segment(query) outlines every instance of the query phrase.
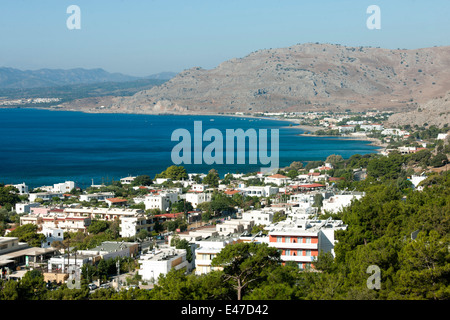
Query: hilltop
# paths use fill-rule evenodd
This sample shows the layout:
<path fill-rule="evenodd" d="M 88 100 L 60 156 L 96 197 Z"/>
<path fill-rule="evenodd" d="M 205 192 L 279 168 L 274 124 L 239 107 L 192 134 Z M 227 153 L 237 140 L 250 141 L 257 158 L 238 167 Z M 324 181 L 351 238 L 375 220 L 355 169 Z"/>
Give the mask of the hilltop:
<path fill-rule="evenodd" d="M 275 111 L 311 111 L 330 110 L 343 111 L 349 109 L 354 111 L 372 109 L 402 111 L 415 110 L 420 105 L 445 94 L 450 86 L 450 47 L 436 47 L 411 50 L 399 49 L 394 50 L 368 47 L 350 47 L 339 45 L 306 43 L 285 48 L 257 50 L 242 58 L 236 58 L 223 62 L 215 68 L 208 70 L 198 67 L 185 70 L 163 84 L 127 97 L 110 97 L 103 103 L 107 112 L 150 113 L 174 112 L 181 113 L 221 113 Z M 80 103 L 79 107 L 88 112 L 92 105 Z"/>

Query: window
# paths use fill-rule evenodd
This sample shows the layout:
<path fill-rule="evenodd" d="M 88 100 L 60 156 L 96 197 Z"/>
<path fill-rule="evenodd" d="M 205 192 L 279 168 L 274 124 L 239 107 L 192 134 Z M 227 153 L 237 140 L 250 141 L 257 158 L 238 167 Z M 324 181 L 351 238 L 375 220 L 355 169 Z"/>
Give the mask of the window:
<path fill-rule="evenodd" d="M 286 249 L 285 251 L 285 255 L 288 256 L 292 255 L 291 254 L 290 249 Z"/>
<path fill-rule="evenodd" d="M 311 243 L 311 238 L 309 237 L 307 238 L 306 239 L 306 243 Z"/>
<path fill-rule="evenodd" d="M 285 240 L 286 243 L 290 243 L 291 242 L 291 238 L 290 237 L 286 237 Z"/>
<path fill-rule="evenodd" d="M 306 250 L 306 256 L 311 256 L 311 250 Z"/>
<path fill-rule="evenodd" d="M 278 243 L 282 242 L 282 237 L 277 237 L 277 242 L 280 242 Z"/>
<path fill-rule="evenodd" d="M 303 237 L 298 237 L 298 241 L 299 243 L 303 243 Z"/>

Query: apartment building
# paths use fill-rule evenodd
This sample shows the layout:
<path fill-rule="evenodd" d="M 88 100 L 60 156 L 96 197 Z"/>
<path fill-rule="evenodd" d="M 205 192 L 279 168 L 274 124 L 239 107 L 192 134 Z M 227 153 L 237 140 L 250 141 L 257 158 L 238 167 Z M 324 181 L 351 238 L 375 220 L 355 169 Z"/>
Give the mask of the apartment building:
<path fill-rule="evenodd" d="M 108 221 L 120 219 L 122 217 L 133 217 L 143 213 L 143 210 L 138 209 L 122 208 L 103 208 L 85 207 L 80 208 L 64 208 L 64 215 L 69 215 L 75 217 L 88 217 L 92 219 L 100 220 L 104 220 Z"/>
<path fill-rule="evenodd" d="M 278 193 L 279 189 L 278 187 L 266 186 L 250 186 L 246 187 L 244 186 L 239 188 L 240 191 L 246 196 L 269 197 L 267 196 L 275 195 Z"/>
<path fill-rule="evenodd" d="M 139 234 L 140 230 L 145 230 L 149 232 L 153 232 L 155 223 L 155 218 L 146 216 L 142 214 L 132 217 L 120 217 L 120 229 L 119 233 L 121 237 L 133 237 Z"/>
<path fill-rule="evenodd" d="M 189 271 L 189 263 L 186 258 L 186 249 L 180 249 L 166 248 L 168 249 L 155 250 L 142 256 L 141 257 L 138 262 L 140 266 L 138 273 L 144 281 L 149 281 L 157 283 L 158 279 L 160 275 L 166 275 L 169 271 L 173 269 L 177 270 L 182 269 L 186 269 L 186 271 Z"/>
<path fill-rule="evenodd" d="M 281 254 L 281 260 L 285 263 L 289 261 L 294 261 L 298 266 L 300 270 L 313 268 L 314 259 L 317 257 L 320 251 L 327 252 L 331 252 L 334 256 L 334 246 L 335 242 L 334 235 L 335 230 L 342 229 L 346 229 L 346 226 L 342 224 L 342 221 L 334 221 L 330 219 L 324 221 L 303 219 L 297 217 L 293 217 L 266 228 L 269 232 L 269 240 L 268 244 L 278 249 Z"/>
<path fill-rule="evenodd" d="M 242 218 L 243 220 L 252 221 L 254 222 L 254 225 L 268 225 L 272 223 L 273 219 L 274 212 L 272 211 L 273 209 L 269 210 L 250 210 L 242 213 Z"/>
<path fill-rule="evenodd" d="M 80 195 L 79 198 L 80 201 L 86 201 L 88 202 L 92 200 L 103 201 L 104 201 L 109 198 L 112 198 L 116 195 L 112 192 L 99 192 L 101 193 L 84 194 Z"/>
<path fill-rule="evenodd" d="M 185 194 L 186 198 L 186 201 L 191 203 L 194 208 L 196 208 L 198 204 L 205 202 L 211 201 L 211 193 L 195 192 L 189 192 Z"/>
<path fill-rule="evenodd" d="M 200 275 L 208 273 L 213 270 L 220 270 L 222 267 L 212 267 L 211 263 L 215 256 L 227 245 L 236 243 L 238 238 L 236 237 L 227 237 L 219 236 L 217 237 L 210 237 L 204 240 L 197 241 L 195 242 L 198 246 L 195 252 L 195 274 Z"/>
<path fill-rule="evenodd" d="M 275 174 L 265 178 L 264 181 L 266 184 L 273 183 L 279 186 L 284 185 L 290 182 L 292 180 L 288 177 L 280 174 Z"/>
<path fill-rule="evenodd" d="M 155 194 L 147 195 L 144 200 L 145 208 L 146 210 L 153 209 L 158 209 L 164 212 L 166 212 L 166 210 L 170 208 L 171 204 L 178 201 L 178 193 L 169 192 L 165 193 L 166 192 L 162 192 L 159 194 Z"/>

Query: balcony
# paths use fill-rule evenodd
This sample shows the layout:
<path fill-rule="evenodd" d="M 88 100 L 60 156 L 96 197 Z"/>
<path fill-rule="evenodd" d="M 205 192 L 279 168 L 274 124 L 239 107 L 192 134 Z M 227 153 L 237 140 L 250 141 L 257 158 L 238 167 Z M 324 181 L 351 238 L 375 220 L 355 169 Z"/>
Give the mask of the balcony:
<path fill-rule="evenodd" d="M 269 242 L 269 245 L 278 249 L 284 249 L 303 250 L 301 249 L 308 250 L 318 250 L 318 243 L 295 243 L 277 242 Z"/>
<path fill-rule="evenodd" d="M 281 260 L 284 261 L 305 262 L 313 262 L 314 260 L 314 256 L 309 256 L 295 255 L 281 255 Z"/>

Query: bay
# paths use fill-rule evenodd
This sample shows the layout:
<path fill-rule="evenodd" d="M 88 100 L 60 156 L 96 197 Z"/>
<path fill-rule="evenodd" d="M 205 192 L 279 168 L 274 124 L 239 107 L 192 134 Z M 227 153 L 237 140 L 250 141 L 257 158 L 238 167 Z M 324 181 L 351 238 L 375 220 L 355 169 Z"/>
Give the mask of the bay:
<path fill-rule="evenodd" d="M 194 121 L 202 121 L 203 132 L 210 128 L 215 128 L 221 131 L 224 137 L 226 129 L 266 129 L 279 129 L 279 167 L 287 166 L 294 161 L 325 160 L 329 154 L 338 154 L 347 159 L 354 154 L 364 154 L 377 152 L 377 147 L 365 141 L 334 137 L 316 137 L 300 136 L 301 129 L 289 127 L 287 122 L 278 120 L 224 116 L 158 115 L 91 113 L 20 108 L 2 108 L 0 112 L 0 183 L 8 184 L 25 183 L 32 187 L 37 187 L 71 180 L 77 182 L 82 189 L 92 184 L 109 183 L 130 175 L 148 174 L 152 177 L 172 165 L 171 152 L 178 141 L 171 141 L 172 132 L 180 127 L 191 132 L 193 137 Z M 227 173 L 243 173 L 259 171 L 263 164 L 250 165 L 247 160 L 245 164 L 200 164 L 182 165 L 191 173 L 206 173 L 214 167 L 222 177 Z M 204 149 L 210 142 L 203 142 Z"/>

